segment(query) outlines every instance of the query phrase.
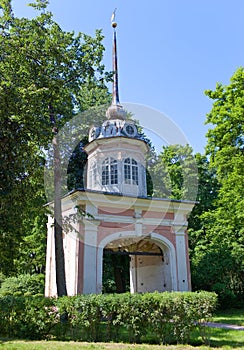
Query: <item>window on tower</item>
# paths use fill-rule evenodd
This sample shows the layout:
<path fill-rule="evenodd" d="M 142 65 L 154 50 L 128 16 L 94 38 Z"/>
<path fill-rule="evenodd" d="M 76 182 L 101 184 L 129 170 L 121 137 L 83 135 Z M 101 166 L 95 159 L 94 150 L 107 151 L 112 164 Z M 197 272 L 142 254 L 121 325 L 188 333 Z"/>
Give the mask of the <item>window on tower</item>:
<path fill-rule="evenodd" d="M 90 170 L 89 168 L 90 184 L 91 188 L 95 188 L 97 185 L 98 178 L 97 169 L 97 165 L 95 161 L 93 161 L 92 163 L 91 161 Z"/>
<path fill-rule="evenodd" d="M 102 185 L 109 185 L 118 184 L 118 169 L 117 160 L 111 157 L 109 157 L 104 160 L 102 164 Z"/>
<path fill-rule="evenodd" d="M 136 161 L 132 158 L 126 158 L 124 161 L 124 180 L 126 184 L 129 184 L 138 185 L 138 165 Z"/>

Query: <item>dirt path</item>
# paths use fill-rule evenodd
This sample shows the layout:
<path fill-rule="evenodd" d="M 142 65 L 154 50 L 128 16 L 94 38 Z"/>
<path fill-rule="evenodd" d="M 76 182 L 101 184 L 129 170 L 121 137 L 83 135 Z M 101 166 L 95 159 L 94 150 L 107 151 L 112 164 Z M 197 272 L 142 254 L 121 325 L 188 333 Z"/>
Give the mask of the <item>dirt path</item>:
<path fill-rule="evenodd" d="M 244 326 L 234 325 L 222 323 L 212 322 L 207 322 L 203 324 L 205 325 L 212 328 L 219 328 L 235 330 L 240 330 L 244 331 Z"/>

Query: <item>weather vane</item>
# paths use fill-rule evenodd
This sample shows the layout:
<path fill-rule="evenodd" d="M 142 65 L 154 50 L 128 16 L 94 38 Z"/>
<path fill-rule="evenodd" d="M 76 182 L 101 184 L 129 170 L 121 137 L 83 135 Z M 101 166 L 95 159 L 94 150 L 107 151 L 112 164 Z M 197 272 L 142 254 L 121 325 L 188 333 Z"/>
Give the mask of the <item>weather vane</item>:
<path fill-rule="evenodd" d="M 117 8 L 115 8 L 112 14 L 111 19 L 111 24 L 113 28 L 116 28 L 117 27 L 117 23 L 115 21 L 116 12 Z"/>

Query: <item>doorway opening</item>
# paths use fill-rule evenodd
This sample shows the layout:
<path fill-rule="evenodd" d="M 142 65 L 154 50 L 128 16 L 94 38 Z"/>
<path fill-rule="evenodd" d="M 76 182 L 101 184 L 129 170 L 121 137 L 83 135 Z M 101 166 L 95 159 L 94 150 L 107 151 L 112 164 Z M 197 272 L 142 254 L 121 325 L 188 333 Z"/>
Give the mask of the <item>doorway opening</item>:
<path fill-rule="evenodd" d="M 103 284 L 102 289 L 103 293 L 124 293 L 130 291 L 130 277 L 129 273 L 130 265 L 130 257 L 127 255 L 122 255 L 111 251 L 105 248 L 104 252 L 103 263 Z"/>
<path fill-rule="evenodd" d="M 167 280 L 169 280 L 169 276 L 166 276 L 168 262 L 165 261 L 165 253 L 162 248 L 149 238 L 127 238 L 118 239 L 111 242 L 104 247 L 103 262 L 103 293 L 121 293 L 130 291 L 131 293 L 140 292 L 144 292 L 163 291 L 167 290 Z"/>

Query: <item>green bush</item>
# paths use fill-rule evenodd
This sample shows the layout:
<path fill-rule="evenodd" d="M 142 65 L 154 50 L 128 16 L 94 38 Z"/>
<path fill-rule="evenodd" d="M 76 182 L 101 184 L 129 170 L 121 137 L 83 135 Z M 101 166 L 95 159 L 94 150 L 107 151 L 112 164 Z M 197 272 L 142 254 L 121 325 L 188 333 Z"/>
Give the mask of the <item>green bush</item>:
<path fill-rule="evenodd" d="M 221 309 L 227 309 L 231 307 L 236 305 L 237 297 L 234 293 L 234 292 L 227 288 L 225 284 L 223 283 L 214 283 L 212 287 L 212 291 L 216 293 L 218 295 L 218 299 L 219 305 Z"/>
<path fill-rule="evenodd" d="M 0 288 L 1 286 L 1 285 L 6 278 L 2 272 L 0 272 Z"/>
<path fill-rule="evenodd" d="M 58 313 L 51 298 L 37 297 L 26 297 L 22 296 L 18 297 L 8 295 L 4 297 L 0 297 L 0 336 L 10 338 L 33 339 L 47 339 L 51 334 L 51 330 L 59 321 Z"/>
<path fill-rule="evenodd" d="M 33 297 L 18 297 L 10 296 L 0 297 L 0 336 L 30 339 L 46 339 L 50 337 L 61 340 L 98 341 L 117 341 L 171 343 L 183 343 L 188 341 L 192 331 L 211 316 L 217 302 L 217 297 L 215 293 L 203 292 L 195 293 L 185 292 L 187 293 L 173 292 L 158 293 L 137 294 L 93 295 L 81 295 L 70 297 L 55 298 Z"/>
<path fill-rule="evenodd" d="M 0 295 L 13 295 L 17 296 L 26 295 L 33 295 L 40 294 L 44 295 L 44 275 L 42 274 L 37 274 L 33 275 L 27 274 L 23 274 L 16 277 L 11 277 L 4 279 L 1 285 L 0 291 Z"/>

